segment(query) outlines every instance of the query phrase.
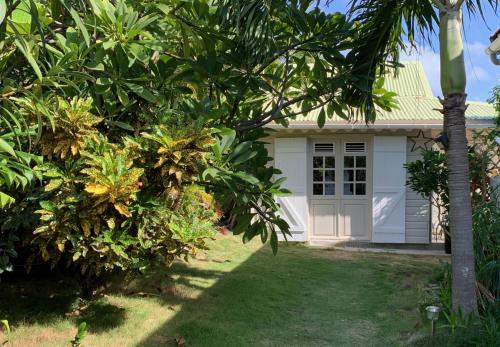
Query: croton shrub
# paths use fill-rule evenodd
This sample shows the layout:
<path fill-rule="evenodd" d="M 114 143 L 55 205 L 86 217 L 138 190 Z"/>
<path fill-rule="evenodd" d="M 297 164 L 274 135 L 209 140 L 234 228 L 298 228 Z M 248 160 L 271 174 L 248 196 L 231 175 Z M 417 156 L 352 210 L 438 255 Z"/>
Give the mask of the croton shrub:
<path fill-rule="evenodd" d="M 269 160 L 263 141 L 243 141 L 237 144 L 235 131 L 228 129 L 212 129 L 192 124 L 166 121 L 146 127 L 140 133 L 128 135 L 123 133 L 118 136 L 100 128 L 103 119 L 95 114 L 95 104 L 91 97 L 66 99 L 57 96 L 46 104 L 53 116 L 55 126 L 44 130 L 36 149 L 44 160 L 33 168 L 42 176 L 41 184 L 33 186 L 1 216 L 4 232 L 23 236 L 21 241 L 30 252 L 25 264 L 28 270 L 38 261 L 49 262 L 52 266 L 65 265 L 76 270 L 82 276 L 82 284 L 90 288 L 97 278 L 117 270 L 146 270 L 150 265 L 161 263 L 169 265 L 177 258 L 195 254 L 197 249 L 205 249 L 205 239 L 215 236 L 224 209 L 236 209 L 243 219 L 235 230 L 245 231 L 248 239 L 260 233 L 261 227 L 271 231 L 276 242 L 276 231 L 270 223 L 274 217 L 286 232 L 288 226 L 279 220 L 273 194 L 280 194 L 279 182 L 272 182 L 271 177 L 278 171 L 262 164 Z M 253 166 L 259 162 L 259 169 L 254 176 L 243 169 L 245 165 Z M 268 185 L 260 183 L 259 176 L 267 178 Z M 251 206 L 261 209 L 266 205 L 268 210 L 257 212 Z M 28 223 L 23 217 L 35 214 Z M 262 136 L 263 132 L 252 135 L 257 137 Z"/>

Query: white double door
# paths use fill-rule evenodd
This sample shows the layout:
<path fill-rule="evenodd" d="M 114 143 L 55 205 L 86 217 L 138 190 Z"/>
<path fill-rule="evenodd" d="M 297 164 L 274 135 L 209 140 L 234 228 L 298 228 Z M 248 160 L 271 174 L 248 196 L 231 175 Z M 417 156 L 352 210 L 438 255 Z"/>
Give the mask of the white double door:
<path fill-rule="evenodd" d="M 372 152 L 371 148 L 372 138 L 368 136 L 344 135 L 311 139 L 308 164 L 309 202 L 309 227 L 311 240 L 370 240 L 372 231 L 371 215 L 372 189 Z"/>

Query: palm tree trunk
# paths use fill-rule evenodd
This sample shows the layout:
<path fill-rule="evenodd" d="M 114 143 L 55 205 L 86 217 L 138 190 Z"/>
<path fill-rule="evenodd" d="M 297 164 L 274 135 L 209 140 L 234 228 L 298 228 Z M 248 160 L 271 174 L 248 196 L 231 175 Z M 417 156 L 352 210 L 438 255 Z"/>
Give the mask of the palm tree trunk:
<path fill-rule="evenodd" d="M 449 222 L 451 235 L 452 253 L 452 303 L 454 311 L 461 307 L 465 313 L 477 312 L 477 302 L 475 288 L 475 268 L 472 227 L 472 213 L 468 154 L 465 123 L 466 97 L 465 91 L 466 85 L 466 76 L 463 52 L 462 23 L 461 7 L 464 1 L 458 0 L 447 1 L 435 0 L 436 5 L 440 3 L 440 29 L 439 38 L 440 44 L 441 86 L 444 97 L 443 105 L 444 123 L 444 131 L 448 135 L 449 143 L 447 150 L 448 182 L 449 196 Z"/>
<path fill-rule="evenodd" d="M 472 227 L 472 214 L 469 166 L 465 122 L 466 94 L 452 94 L 445 97 L 443 105 L 446 126 L 445 130 L 449 139 L 449 147 L 447 151 L 448 181 L 450 205 L 449 217 L 452 245 L 452 297 L 453 309 L 461 308 L 467 313 L 477 313 L 477 304 L 475 288 L 475 270 Z"/>

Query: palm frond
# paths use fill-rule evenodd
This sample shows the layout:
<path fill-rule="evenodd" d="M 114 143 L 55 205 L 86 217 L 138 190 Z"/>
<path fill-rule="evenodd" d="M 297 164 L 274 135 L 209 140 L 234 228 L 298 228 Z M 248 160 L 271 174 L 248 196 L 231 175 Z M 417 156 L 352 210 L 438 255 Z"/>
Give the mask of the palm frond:
<path fill-rule="evenodd" d="M 345 102 L 358 99 L 362 105 L 371 105 L 370 100 L 363 100 L 372 96 L 361 93 L 360 90 L 371 90 L 376 78 L 384 73 L 387 66 L 398 66 L 400 52 L 405 52 L 416 47 L 420 40 L 430 43 L 439 22 L 439 12 L 433 0 L 351 0 L 348 17 L 358 25 L 358 29 L 353 38 L 356 43 L 354 48 L 348 53 L 347 58 L 350 62 L 354 74 L 372 77 L 364 80 L 365 85 L 360 88 L 352 88 L 345 93 Z M 484 6 L 490 6 L 496 13 L 498 5 L 498 0 L 465 0 L 464 5 L 465 11 L 472 15 L 478 13 L 484 18 Z M 373 110 L 367 109 L 368 118 Z"/>

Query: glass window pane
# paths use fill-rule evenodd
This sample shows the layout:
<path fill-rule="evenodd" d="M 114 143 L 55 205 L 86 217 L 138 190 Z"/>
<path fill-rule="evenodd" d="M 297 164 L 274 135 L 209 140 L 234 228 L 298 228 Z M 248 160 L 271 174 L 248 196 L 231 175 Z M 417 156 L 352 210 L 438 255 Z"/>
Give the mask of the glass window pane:
<path fill-rule="evenodd" d="M 354 166 L 354 156 L 345 156 L 344 159 L 344 167 L 349 168 L 353 168 Z"/>
<path fill-rule="evenodd" d="M 350 183 L 346 183 L 348 184 L 344 184 L 344 195 L 354 195 L 354 184 Z"/>
<path fill-rule="evenodd" d="M 335 195 L 335 185 L 333 184 L 325 184 L 325 195 Z"/>
<path fill-rule="evenodd" d="M 317 181 L 322 182 L 323 180 L 323 170 L 313 170 L 313 181 Z"/>
<path fill-rule="evenodd" d="M 356 170 L 356 181 L 366 181 L 366 170 Z"/>
<path fill-rule="evenodd" d="M 323 166 L 323 157 L 322 157 L 317 156 L 313 157 L 313 168 L 322 168 Z"/>
<path fill-rule="evenodd" d="M 366 184 L 364 183 L 356 183 L 356 195 L 366 195 Z"/>
<path fill-rule="evenodd" d="M 334 182 L 335 180 L 335 171 L 333 170 L 325 170 L 325 181 L 328 182 Z"/>
<path fill-rule="evenodd" d="M 366 166 L 366 156 L 357 156 L 356 159 L 356 167 L 361 168 L 365 168 Z"/>
<path fill-rule="evenodd" d="M 313 194 L 316 195 L 323 195 L 323 184 L 313 184 Z"/>
<path fill-rule="evenodd" d="M 344 181 L 349 182 L 355 181 L 354 180 L 354 170 L 344 170 Z"/>
<path fill-rule="evenodd" d="M 330 156 L 329 157 L 325 157 L 325 168 L 335 168 L 335 158 Z"/>

